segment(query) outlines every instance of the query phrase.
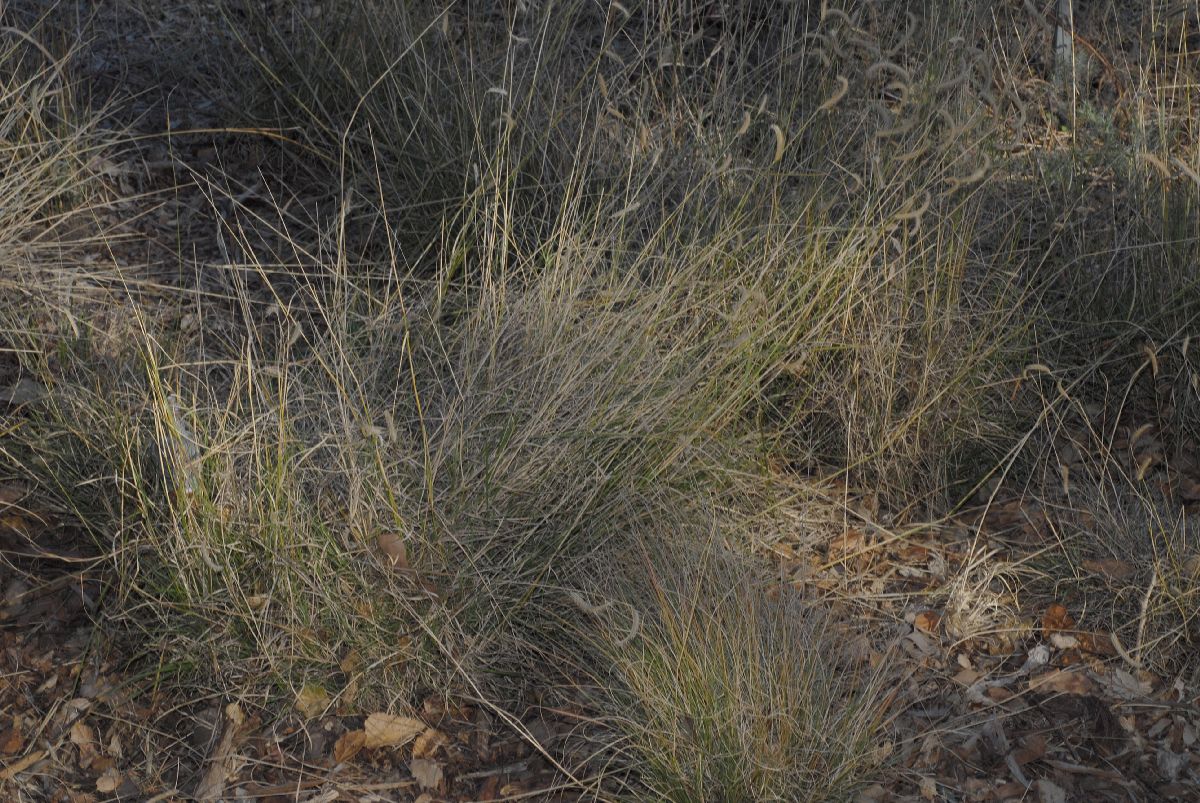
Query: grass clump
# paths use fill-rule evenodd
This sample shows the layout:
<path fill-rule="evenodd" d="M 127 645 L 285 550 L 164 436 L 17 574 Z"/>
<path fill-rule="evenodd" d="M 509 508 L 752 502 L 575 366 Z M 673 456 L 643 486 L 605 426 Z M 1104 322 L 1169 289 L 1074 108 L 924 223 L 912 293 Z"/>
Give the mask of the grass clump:
<path fill-rule="evenodd" d="M 821 615 L 789 591 L 771 593 L 766 583 L 740 558 L 715 545 L 675 544 L 657 540 L 629 558 L 611 558 L 618 571 L 575 602 L 591 627 L 580 640 L 604 658 L 596 663 L 613 674 L 597 679 L 598 686 L 615 694 L 608 707 L 616 713 L 620 757 L 635 770 L 635 797 L 675 801 L 730 800 L 845 800 L 880 761 L 881 699 L 870 672 L 854 668 L 849 657 L 832 648 L 831 633 L 821 625 Z"/>
<path fill-rule="evenodd" d="M 85 216 L 79 213 L 97 195 L 100 184 L 96 181 L 99 136 L 96 130 L 96 115 L 77 106 L 74 96 L 75 86 L 64 72 L 66 57 L 57 57 L 41 44 L 36 34 L 6 27 L 0 40 L 0 173 L 0 262 L 9 278 L 31 268 L 56 266 L 72 245 L 79 245 L 85 234 L 79 227 Z"/>
<path fill-rule="evenodd" d="M 1014 347 L 1009 286 L 986 279 L 967 245 L 976 210 L 961 155 L 985 137 L 965 100 L 945 122 L 933 112 L 946 99 L 905 88 L 912 105 L 878 108 L 869 99 L 893 77 L 924 86 L 954 66 L 924 57 L 891 67 L 843 54 L 846 85 L 789 66 L 820 21 L 793 7 L 784 21 L 733 12 L 712 32 L 694 12 L 664 4 L 618 21 L 582 4 L 517 20 L 504 34 L 454 10 L 441 17 L 402 5 L 351 2 L 337 19 L 361 20 L 382 37 L 341 38 L 306 25 L 287 65 L 264 64 L 267 85 L 307 146 L 297 161 L 338 188 L 319 200 L 335 211 L 313 229 L 277 229 L 276 260 L 247 256 L 219 294 L 168 293 L 174 313 L 135 316 L 134 347 L 120 356 L 116 405 L 96 406 L 98 373 L 86 353 L 67 349 L 64 359 L 79 378 L 22 433 L 24 453 L 45 451 L 44 434 L 106 415 L 90 434 L 101 456 L 62 489 L 106 489 L 116 501 L 102 520 L 114 533 L 119 589 L 111 620 L 175 669 L 175 682 L 294 694 L 321 686 L 331 709 L 402 709 L 433 688 L 507 710 L 530 693 L 530 677 L 571 685 L 585 678 L 555 675 L 589 649 L 608 663 L 605 717 L 615 709 L 642 787 L 680 800 L 718 797 L 835 799 L 860 783 L 872 719 L 857 716 L 869 695 L 832 680 L 805 642 L 824 643 L 803 609 L 746 590 L 725 594 L 740 575 L 723 565 L 700 585 L 687 583 L 695 552 L 658 549 L 667 534 L 707 535 L 718 519 L 733 540 L 750 543 L 758 506 L 777 492 L 764 467 L 780 458 L 808 471 L 839 470 L 880 484 L 896 501 L 936 497 L 958 456 L 989 445 L 990 388 Z M 598 642 L 562 625 L 562 610 L 601 554 L 638 554 L 646 557 L 623 593 L 645 606 L 645 626 L 631 644 Z M 684 53 L 679 64 L 637 55 L 662 36 Z M 226 236 L 243 239 L 250 212 L 236 203 Z M 564 20 L 598 26 L 599 41 L 584 46 Z M 947 148 L 908 158 L 922 137 L 945 137 Z M 48 355 L 60 342 L 31 335 L 30 353 Z M 837 131 L 853 132 L 830 152 L 816 146 Z M 742 42 L 706 62 L 725 34 Z M 685 716 L 666 720 L 662 706 L 681 706 Z M 47 377 L 63 367 L 30 359 Z"/>
<path fill-rule="evenodd" d="M 184 688 L 204 683 L 268 699 L 302 697 L 331 712 L 411 709 L 430 692 L 473 699 L 510 719 L 544 686 L 586 693 L 608 735 L 602 753 L 628 796 L 686 800 L 846 799 L 878 763 L 871 739 L 883 727 L 874 682 L 836 649 L 843 622 L 822 618 L 785 591 L 772 595 L 744 560 L 767 507 L 789 504 L 785 484 L 816 475 L 874 491 L 890 524 L 940 515 L 1004 457 L 1015 464 L 1045 408 L 1018 398 L 1016 376 L 1096 385 L 1118 338 L 1175 337 L 1191 322 L 1194 188 L 1152 178 L 1098 117 L 1066 158 L 1014 157 L 1008 120 L 1027 100 L 995 90 L 1005 77 L 983 48 L 995 20 L 971 4 L 933 3 L 911 13 L 874 4 L 640 4 L 451 5 L 339 0 L 317 17 L 227 6 L 226 23 L 261 71 L 240 102 L 239 131 L 270 124 L 289 185 L 220 198 L 223 260 L 192 286 L 138 287 L 124 270 L 98 263 L 80 273 L 122 307 L 122 326 L 32 280 L 11 283 L 24 302 L 0 309 L 19 369 L 55 391 L 27 410 L 0 453 L 8 470 L 27 474 L 111 548 L 114 596 L 107 622 L 163 661 Z M 0 253 L 12 257 L 58 225 L 54 212 L 83 151 L 36 114 L 55 75 L 37 72 L 6 94 L 33 132 L 15 152 L 26 179 L 0 185 L 18 211 Z M 1077 179 L 1103 169 L 1130 180 L 1102 230 L 1112 263 L 1096 276 L 1075 270 L 1090 234 Z M 1192 597 L 1154 598 L 1153 616 Z M 1066 312 L 1085 286 L 1093 291 L 1075 318 Z"/>

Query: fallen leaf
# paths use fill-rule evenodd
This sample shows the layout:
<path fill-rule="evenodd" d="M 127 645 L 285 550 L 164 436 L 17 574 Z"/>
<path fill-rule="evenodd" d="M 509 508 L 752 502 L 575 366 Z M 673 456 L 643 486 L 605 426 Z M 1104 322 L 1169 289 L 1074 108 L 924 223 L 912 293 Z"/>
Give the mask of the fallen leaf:
<path fill-rule="evenodd" d="M 1053 603 L 1046 610 L 1042 618 L 1042 631 L 1047 635 L 1055 632 L 1074 629 L 1076 623 L 1064 605 L 1058 603 Z"/>
<path fill-rule="evenodd" d="M 94 732 L 92 728 L 81 720 L 75 722 L 71 728 L 69 737 L 71 742 L 79 748 L 79 765 L 85 769 L 91 767 L 98 755 Z"/>
<path fill-rule="evenodd" d="M 969 686 L 975 683 L 981 676 L 979 672 L 973 669 L 962 669 L 953 676 L 952 680 L 957 683 L 964 686 Z"/>
<path fill-rule="evenodd" d="M 308 718 L 314 717 L 322 713 L 327 707 L 329 703 L 329 697 L 327 691 L 318 684 L 308 684 L 302 688 L 296 697 L 295 706 L 302 715 Z"/>
<path fill-rule="evenodd" d="M 440 749 L 450 743 L 450 739 L 445 733 L 433 728 L 428 728 L 417 737 L 413 745 L 413 758 L 428 758 L 432 756 Z"/>
<path fill-rule="evenodd" d="M 20 752 L 24 746 L 23 735 L 19 726 L 14 726 L 0 733 L 0 753 L 7 755 L 13 755 Z"/>
<path fill-rule="evenodd" d="M 1124 580 L 1133 576 L 1136 572 L 1135 567 L 1128 562 L 1120 559 L 1106 558 L 1108 559 L 1087 559 L 1082 562 L 1083 568 L 1092 573 L 1101 575 L 1113 580 Z"/>
<path fill-rule="evenodd" d="M 869 554 L 863 554 L 869 545 L 865 535 L 861 530 L 851 529 L 833 538 L 828 545 L 828 558 L 831 563 L 838 563 L 853 556 L 855 568 L 865 568 L 870 562 Z"/>
<path fill-rule="evenodd" d="M 1107 656 L 1113 656 L 1117 654 L 1116 649 L 1114 648 L 1111 636 L 1103 633 L 1080 632 L 1075 635 L 1080 649 L 1093 654 Z"/>
<path fill-rule="evenodd" d="M 1043 759 L 1046 752 L 1046 738 L 1040 734 L 1030 734 L 1021 739 L 1021 746 L 1012 753 L 1013 760 L 1020 766 Z"/>
<path fill-rule="evenodd" d="M 77 721 L 72 726 L 70 732 L 70 741 L 78 747 L 90 747 L 94 745 L 95 741 L 94 733 L 91 727 L 82 721 Z"/>
<path fill-rule="evenodd" d="M 932 634 L 936 632 L 940 623 L 941 615 L 935 611 L 929 610 L 918 612 L 914 620 L 914 626 L 923 632 Z"/>
<path fill-rule="evenodd" d="M 1149 682 L 1135 677 L 1126 671 L 1118 667 L 1114 669 L 1102 680 L 1108 692 L 1114 696 L 1128 700 L 1132 700 L 1146 697 L 1151 693 L 1152 687 Z"/>
<path fill-rule="evenodd" d="M 362 657 L 358 651 L 352 649 L 343 657 L 339 663 L 339 667 L 342 672 L 348 675 L 356 671 L 362 664 Z"/>
<path fill-rule="evenodd" d="M 361 730 L 347 731 L 339 737 L 334 746 L 333 755 L 336 762 L 341 763 L 351 760 L 364 746 L 366 734 Z"/>
<path fill-rule="evenodd" d="M 407 558 L 407 550 L 403 539 L 394 533 L 386 532 L 378 536 L 377 543 L 380 550 L 383 554 L 386 562 L 394 570 L 400 572 L 408 571 L 410 567 Z"/>
<path fill-rule="evenodd" d="M 428 759 L 418 758 L 410 761 L 410 772 L 421 788 L 425 790 L 436 789 L 440 786 L 444 778 L 444 774 L 442 764 Z"/>
<path fill-rule="evenodd" d="M 1082 696 L 1091 694 L 1095 690 L 1095 685 L 1088 676 L 1079 670 L 1056 669 L 1030 679 L 1028 686 L 1031 690 L 1042 692 L 1056 692 Z"/>
<path fill-rule="evenodd" d="M 381 747 L 397 747 L 408 743 L 428 727 L 423 721 L 407 717 L 395 716 L 382 713 L 370 714 L 364 724 L 365 737 L 363 746 L 370 749 Z"/>
<path fill-rule="evenodd" d="M 123 781 L 121 773 L 115 767 L 111 767 L 96 779 L 96 790 L 104 794 L 112 793 L 119 787 Z"/>
<path fill-rule="evenodd" d="M 1014 697 L 1015 693 L 1008 689 L 1001 686 L 991 686 L 986 689 L 985 693 L 988 700 L 995 702 L 1004 702 Z"/>

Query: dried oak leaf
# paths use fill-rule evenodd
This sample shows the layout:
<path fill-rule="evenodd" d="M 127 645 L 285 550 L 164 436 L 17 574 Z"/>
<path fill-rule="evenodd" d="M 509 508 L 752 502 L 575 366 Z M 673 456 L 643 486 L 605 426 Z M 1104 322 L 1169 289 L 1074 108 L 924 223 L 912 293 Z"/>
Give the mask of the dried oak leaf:
<path fill-rule="evenodd" d="M 861 530 L 851 529 L 834 537 L 828 544 L 828 557 L 831 562 L 839 562 L 853 558 L 855 568 L 865 568 L 870 562 L 870 555 L 864 554 L 869 544 L 866 536 Z"/>
<path fill-rule="evenodd" d="M 97 745 L 93 729 L 81 720 L 74 723 L 71 728 L 69 736 L 70 740 L 79 750 L 79 765 L 84 768 L 90 767 L 98 755 L 97 750 Z"/>
<path fill-rule="evenodd" d="M 1135 574 L 1135 567 L 1127 561 L 1111 558 L 1103 559 L 1087 559 L 1082 562 L 1083 568 L 1090 572 L 1118 581 L 1128 579 Z"/>
<path fill-rule="evenodd" d="M 1103 633 L 1080 632 L 1075 635 L 1080 649 L 1091 654 L 1107 656 L 1115 656 L 1117 652 L 1113 645 L 1111 636 Z"/>
<path fill-rule="evenodd" d="M 1028 686 L 1032 690 L 1043 692 L 1056 692 L 1080 696 L 1092 694 L 1095 689 L 1095 685 L 1091 679 L 1080 670 L 1074 670 L 1056 669 L 1030 679 Z"/>
<path fill-rule="evenodd" d="M 428 727 L 422 720 L 380 713 L 370 714 L 364 724 L 365 736 L 363 746 L 369 749 L 384 747 L 398 747 L 406 744 L 414 739 Z"/>
<path fill-rule="evenodd" d="M 295 706 L 302 715 L 309 718 L 317 716 L 325 710 L 329 703 L 329 694 L 320 684 L 308 684 L 302 688 L 296 697 Z"/>
<path fill-rule="evenodd" d="M 387 565 L 395 571 L 400 572 L 407 572 L 410 568 L 407 557 L 407 549 L 403 539 L 395 533 L 385 532 L 378 536 L 377 543 Z"/>
<path fill-rule="evenodd" d="M 417 758 L 410 761 L 410 772 L 421 788 L 427 790 L 439 788 L 445 778 L 442 764 L 429 759 Z"/>
<path fill-rule="evenodd" d="M 434 728 L 428 728 L 417 737 L 413 745 L 413 756 L 418 759 L 432 757 L 439 749 L 451 743 L 449 736 L 441 731 Z"/>
<path fill-rule="evenodd" d="M 1013 751 L 1012 757 L 1016 764 L 1020 766 L 1040 760 L 1045 756 L 1047 746 L 1045 736 L 1040 734 L 1030 734 L 1020 739 L 1021 746 Z"/>
<path fill-rule="evenodd" d="M 342 734 L 335 743 L 333 751 L 334 760 L 338 763 L 343 763 L 352 759 L 364 747 L 366 735 L 363 730 L 354 730 Z"/>
<path fill-rule="evenodd" d="M 1065 631 L 1074 629 L 1076 622 L 1065 607 L 1059 603 L 1053 603 L 1046 610 L 1042 618 L 1042 625 L 1043 633 L 1047 635 L 1056 632 Z"/>
<path fill-rule="evenodd" d="M 114 767 L 111 767 L 96 779 L 96 789 L 103 794 L 108 794 L 114 792 L 123 783 L 123 778 L 120 772 Z"/>
<path fill-rule="evenodd" d="M 351 649 L 339 662 L 339 669 L 344 673 L 348 675 L 353 673 L 359 669 L 362 665 L 363 661 L 361 654 L 356 650 Z"/>
<path fill-rule="evenodd" d="M 24 741 L 22 731 L 19 726 L 16 725 L 0 732 L 0 754 L 9 755 L 13 755 L 19 753 L 24 747 Z"/>
<path fill-rule="evenodd" d="M 916 614 L 914 621 L 914 625 L 917 629 L 930 634 L 936 633 L 941 620 L 941 616 L 938 612 L 930 610 L 925 610 Z"/>

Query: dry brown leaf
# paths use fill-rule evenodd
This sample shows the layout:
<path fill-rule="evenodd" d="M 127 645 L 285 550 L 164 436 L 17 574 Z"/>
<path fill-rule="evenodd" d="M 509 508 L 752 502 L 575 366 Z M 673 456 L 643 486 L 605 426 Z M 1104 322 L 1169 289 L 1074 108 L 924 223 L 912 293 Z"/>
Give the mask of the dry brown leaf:
<path fill-rule="evenodd" d="M 92 728 L 80 720 L 72 725 L 69 736 L 71 742 L 76 745 L 79 750 L 79 765 L 84 768 L 91 767 L 98 754 L 94 732 Z"/>
<path fill-rule="evenodd" d="M 923 632 L 932 634 L 936 632 L 940 624 L 941 616 L 937 611 L 927 610 L 917 613 L 914 620 L 914 626 Z"/>
<path fill-rule="evenodd" d="M 1066 607 L 1059 603 L 1053 603 L 1046 610 L 1042 618 L 1042 627 L 1044 634 L 1048 635 L 1055 632 L 1073 630 L 1076 624 Z"/>
<path fill-rule="evenodd" d="M 385 563 L 395 571 L 404 572 L 410 569 L 407 557 L 407 550 L 403 539 L 395 533 L 386 532 L 379 535 L 377 539 L 377 544 L 384 557 Z"/>
<path fill-rule="evenodd" d="M 1144 677 L 1137 677 L 1119 667 L 1115 667 L 1102 676 L 1101 680 L 1107 693 L 1120 699 L 1133 700 L 1144 698 L 1152 692 L 1153 686 L 1151 682 Z"/>
<path fill-rule="evenodd" d="M 351 650 L 339 661 L 339 667 L 342 672 L 348 675 L 356 671 L 362 664 L 362 658 L 360 654 L 357 650 Z"/>
<path fill-rule="evenodd" d="M 116 762 L 112 758 L 101 755 L 96 755 L 92 761 L 90 767 L 93 772 L 101 773 L 115 766 Z"/>
<path fill-rule="evenodd" d="M 114 767 L 110 767 L 96 779 L 96 789 L 103 794 L 108 794 L 114 792 L 123 783 L 123 778 L 120 772 Z"/>
<path fill-rule="evenodd" d="M 1093 573 L 1101 575 L 1114 580 L 1124 580 L 1133 576 L 1136 571 L 1135 567 L 1128 562 L 1120 559 L 1106 558 L 1108 559 L 1087 559 L 1082 562 L 1082 567 Z"/>
<path fill-rule="evenodd" d="M 70 741 L 77 746 L 82 748 L 94 746 L 95 742 L 94 732 L 92 728 L 82 721 L 76 721 L 72 726 L 70 732 Z"/>
<path fill-rule="evenodd" d="M 935 653 L 937 649 L 935 645 L 923 634 L 915 630 L 905 635 L 899 644 L 911 659 L 918 661 Z"/>
<path fill-rule="evenodd" d="M 422 720 L 380 713 L 370 714 L 364 724 L 365 737 L 363 746 L 370 749 L 382 747 L 397 747 L 408 743 L 428 727 Z"/>
<path fill-rule="evenodd" d="M 428 728 L 417 737 L 413 745 L 413 758 L 430 758 L 440 749 L 450 743 L 450 739 L 445 733 L 433 728 Z"/>
<path fill-rule="evenodd" d="M 20 752 L 24 748 L 24 743 L 22 731 L 19 725 L 15 725 L 0 733 L 0 754 L 9 755 L 13 755 Z"/>
<path fill-rule="evenodd" d="M 421 788 L 425 790 L 438 789 L 442 783 L 444 776 L 443 767 L 441 763 L 427 759 L 420 758 L 410 761 L 410 772 Z"/>
<path fill-rule="evenodd" d="M 1029 689 L 1041 692 L 1055 692 L 1083 696 L 1091 694 L 1095 690 L 1095 685 L 1088 676 L 1080 670 L 1056 669 L 1030 679 L 1028 685 Z"/>
<path fill-rule="evenodd" d="M 335 743 L 333 751 L 334 760 L 338 763 L 343 763 L 352 759 L 364 747 L 366 735 L 363 730 L 354 730 L 342 734 Z"/>
<path fill-rule="evenodd" d="M 864 570 L 871 565 L 873 557 L 871 553 L 871 543 L 865 533 L 856 529 L 851 529 L 832 538 L 828 545 L 828 564 L 819 566 L 820 569 L 826 569 L 834 565 L 842 564 L 848 568 L 860 571 Z"/>
<path fill-rule="evenodd" d="M 963 668 L 951 678 L 955 682 L 963 686 L 969 686 L 975 683 L 982 676 L 979 672 L 973 669 L 967 668 Z"/>
<path fill-rule="evenodd" d="M 327 691 L 318 684 L 308 684 L 302 688 L 296 697 L 295 706 L 300 713 L 307 718 L 311 718 L 320 715 L 327 707 L 329 703 L 329 697 Z"/>
<path fill-rule="evenodd" d="M 1012 752 L 1012 756 L 1017 765 L 1022 766 L 1029 763 L 1040 760 L 1046 755 L 1046 740 L 1043 734 L 1029 734 L 1021 739 L 1021 746 Z"/>
<path fill-rule="evenodd" d="M 1114 656 L 1117 652 L 1113 645 L 1111 636 L 1103 633 L 1080 632 L 1075 635 L 1080 650 L 1097 655 Z"/>
<path fill-rule="evenodd" d="M 989 686 L 985 692 L 986 697 L 993 702 L 1004 702 L 1014 697 L 1015 693 L 1005 687 L 999 686 Z"/>

